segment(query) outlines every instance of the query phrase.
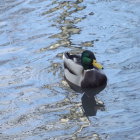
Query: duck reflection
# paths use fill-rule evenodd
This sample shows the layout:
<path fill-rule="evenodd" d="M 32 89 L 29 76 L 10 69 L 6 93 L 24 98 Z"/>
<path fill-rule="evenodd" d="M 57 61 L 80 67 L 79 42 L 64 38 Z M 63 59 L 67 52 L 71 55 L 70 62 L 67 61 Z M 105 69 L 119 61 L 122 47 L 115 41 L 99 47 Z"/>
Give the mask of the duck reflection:
<path fill-rule="evenodd" d="M 105 106 L 103 102 L 99 101 L 93 96 L 92 97 L 88 96 L 86 95 L 88 94 L 83 94 L 82 99 L 81 97 L 82 103 L 82 105 L 84 113 L 86 116 L 96 116 L 97 110 L 105 110 Z"/>

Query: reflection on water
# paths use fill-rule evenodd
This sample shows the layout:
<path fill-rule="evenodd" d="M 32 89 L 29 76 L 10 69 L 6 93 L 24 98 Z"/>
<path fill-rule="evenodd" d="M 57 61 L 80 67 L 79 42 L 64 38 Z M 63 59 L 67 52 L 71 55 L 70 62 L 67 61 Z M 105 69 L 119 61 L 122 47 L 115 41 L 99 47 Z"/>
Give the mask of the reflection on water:
<path fill-rule="evenodd" d="M 0 139 L 32 139 L 36 140 L 43 139 L 106 139 L 140 139 L 139 125 L 139 101 L 140 97 L 139 92 L 139 70 L 140 66 L 139 47 L 140 42 L 139 39 L 140 33 L 139 29 L 140 13 L 139 8 L 140 2 L 136 0 L 130 2 L 129 0 L 120 1 L 116 0 L 105 1 L 98 0 L 94 1 L 86 0 L 75 0 L 71 1 L 55 0 L 50 1 L 42 0 L 18 0 L 1 0 L 0 3 L 0 117 Z M 105 103 L 106 110 L 100 106 L 100 102 L 93 99 L 91 100 L 84 95 L 81 100 L 82 95 L 71 90 L 63 78 L 63 67 L 62 52 L 69 51 L 76 53 L 81 53 L 83 49 L 88 49 L 95 52 L 98 60 L 103 63 L 105 70 L 109 80 L 108 87 L 96 97 Z M 93 115 L 97 116 L 87 117 L 82 113 L 87 113 L 91 111 Z M 90 100 L 91 104 L 87 104 L 86 100 Z M 87 107 L 82 108 L 82 104 Z M 95 103 L 97 107 L 95 108 Z"/>
<path fill-rule="evenodd" d="M 94 95 L 93 97 L 88 97 L 85 93 L 82 97 L 82 105 L 84 110 L 84 114 L 87 116 L 96 116 L 97 110 L 99 110 L 99 109 L 103 111 L 104 109 L 105 111 L 105 107 L 103 103 L 98 101 L 99 100 L 95 99 Z"/>
<path fill-rule="evenodd" d="M 79 12 L 85 8 L 85 6 L 79 6 L 80 3 L 82 3 L 82 0 L 78 0 L 74 2 L 67 1 L 61 2 L 56 2 L 54 3 L 58 5 L 42 14 L 43 16 L 48 15 L 49 15 L 60 10 L 60 9 L 64 9 L 65 10 L 61 11 L 59 15 L 54 19 L 54 23 L 51 25 L 57 28 L 59 28 L 60 32 L 58 34 L 54 34 L 49 37 L 53 39 L 56 38 L 59 40 L 53 44 L 50 45 L 49 48 L 48 47 L 43 49 L 45 52 L 47 49 L 51 50 L 52 49 L 56 49 L 60 47 L 62 47 L 73 48 L 72 43 L 71 38 L 70 40 L 71 35 L 75 34 L 79 34 L 80 32 L 80 28 L 76 27 L 75 23 L 76 24 L 84 19 L 84 17 L 75 17 L 71 19 L 71 15 L 77 12 Z"/>

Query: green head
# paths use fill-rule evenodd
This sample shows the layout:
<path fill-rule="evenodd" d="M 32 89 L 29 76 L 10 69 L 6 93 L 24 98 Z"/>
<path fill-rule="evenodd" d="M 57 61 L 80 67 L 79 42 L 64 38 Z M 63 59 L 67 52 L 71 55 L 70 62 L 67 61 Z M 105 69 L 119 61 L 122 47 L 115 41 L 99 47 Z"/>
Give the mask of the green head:
<path fill-rule="evenodd" d="M 97 63 L 94 53 L 88 50 L 87 50 L 83 52 L 81 57 L 81 61 L 82 65 L 83 66 L 85 70 L 95 68 L 99 69 L 103 69 L 102 65 L 98 63 Z"/>

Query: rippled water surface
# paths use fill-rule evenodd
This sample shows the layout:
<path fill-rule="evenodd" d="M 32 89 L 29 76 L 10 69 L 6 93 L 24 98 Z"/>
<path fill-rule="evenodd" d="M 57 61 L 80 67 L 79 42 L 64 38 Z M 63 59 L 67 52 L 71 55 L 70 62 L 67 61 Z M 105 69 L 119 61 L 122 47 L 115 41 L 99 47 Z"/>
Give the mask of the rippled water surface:
<path fill-rule="evenodd" d="M 140 49 L 140 0 L 73 0 L 69 1 L 57 0 L 1 0 L 0 3 L 0 140 L 19 140 L 23 139 L 30 140 L 45 140 L 84 139 L 88 139 L 126 140 L 140 140 Z M 105 109 L 101 110 L 97 110 L 96 115 L 88 118 L 83 115 L 83 111 L 81 105 L 81 99 L 82 95 L 71 90 L 64 80 L 63 75 L 63 67 L 62 52 L 69 51 L 80 53 L 84 48 L 95 52 L 97 58 L 104 66 L 104 70 L 108 78 L 108 87 L 96 97 L 105 104 Z"/>

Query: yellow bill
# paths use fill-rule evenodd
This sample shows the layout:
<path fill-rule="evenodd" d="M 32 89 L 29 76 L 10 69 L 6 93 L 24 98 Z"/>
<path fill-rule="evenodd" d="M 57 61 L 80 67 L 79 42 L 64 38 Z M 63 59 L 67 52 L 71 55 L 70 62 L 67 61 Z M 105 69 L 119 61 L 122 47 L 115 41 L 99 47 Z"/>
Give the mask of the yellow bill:
<path fill-rule="evenodd" d="M 103 66 L 100 64 L 96 62 L 98 61 L 94 60 L 93 59 L 93 63 L 92 63 L 94 67 L 98 68 L 99 69 L 103 69 Z"/>

